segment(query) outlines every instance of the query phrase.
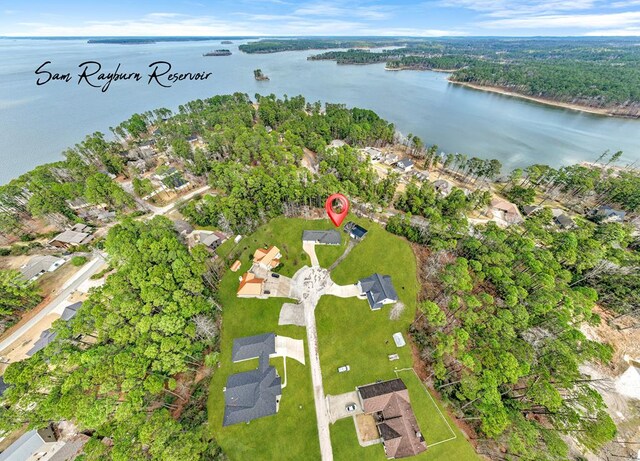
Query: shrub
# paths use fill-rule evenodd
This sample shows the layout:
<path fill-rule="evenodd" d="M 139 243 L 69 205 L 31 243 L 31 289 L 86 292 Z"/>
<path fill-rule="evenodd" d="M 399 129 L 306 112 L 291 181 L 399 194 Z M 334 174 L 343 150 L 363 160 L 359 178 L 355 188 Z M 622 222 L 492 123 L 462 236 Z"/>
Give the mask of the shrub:
<path fill-rule="evenodd" d="M 9 248 L 0 248 L 0 256 L 7 256 L 11 253 L 11 249 Z"/>
<path fill-rule="evenodd" d="M 23 242 L 29 242 L 35 240 L 35 236 L 32 234 L 28 234 L 28 233 L 20 236 L 20 240 Z"/>
<path fill-rule="evenodd" d="M 84 256 L 75 256 L 71 259 L 71 263 L 75 266 L 78 267 L 83 265 L 87 262 L 87 258 Z"/>

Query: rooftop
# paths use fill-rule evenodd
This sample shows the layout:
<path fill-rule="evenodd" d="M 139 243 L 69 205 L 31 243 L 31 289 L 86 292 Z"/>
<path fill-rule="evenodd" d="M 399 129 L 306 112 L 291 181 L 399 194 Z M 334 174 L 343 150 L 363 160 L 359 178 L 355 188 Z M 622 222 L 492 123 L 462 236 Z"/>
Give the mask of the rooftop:
<path fill-rule="evenodd" d="M 376 309 L 380 308 L 386 302 L 394 302 L 398 300 L 397 292 L 393 286 L 390 275 L 381 275 L 377 273 L 359 281 L 362 292 L 366 295 L 371 308 Z"/>
<path fill-rule="evenodd" d="M 304 230 L 302 240 L 304 241 L 313 242 L 321 244 L 328 244 L 337 245 L 341 243 L 341 237 L 340 233 L 336 230 Z"/>
<path fill-rule="evenodd" d="M 59 234 L 49 242 L 59 242 L 67 244 L 76 245 L 83 243 L 88 243 L 91 238 L 90 234 L 83 232 L 79 232 L 71 230 L 66 230 Z"/>
<path fill-rule="evenodd" d="M 42 429 L 32 430 L 24 434 L 0 454 L 0 461 L 24 461 L 32 458 L 30 457 L 41 450 L 42 446 L 46 443 L 52 443 L 57 441 L 51 428 L 47 427 Z"/>
<path fill-rule="evenodd" d="M 41 255 L 32 257 L 20 270 L 21 273 L 24 280 L 29 280 L 41 273 L 51 270 L 51 269 L 59 266 L 65 262 L 63 259 L 52 256 L 43 256 Z"/>
<path fill-rule="evenodd" d="M 232 353 L 232 361 L 235 362 L 261 357 L 264 353 L 268 356 L 275 353 L 275 333 L 266 333 L 264 334 L 234 339 Z"/>

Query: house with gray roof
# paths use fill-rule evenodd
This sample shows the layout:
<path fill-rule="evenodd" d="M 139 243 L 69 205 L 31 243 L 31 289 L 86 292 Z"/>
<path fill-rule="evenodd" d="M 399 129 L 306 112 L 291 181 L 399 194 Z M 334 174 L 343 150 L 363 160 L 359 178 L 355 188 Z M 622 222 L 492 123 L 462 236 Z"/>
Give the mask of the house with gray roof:
<path fill-rule="evenodd" d="M 268 333 L 253 336 L 234 339 L 232 354 L 232 362 L 237 362 L 257 358 L 259 359 L 259 365 L 257 369 L 232 375 L 228 377 L 224 390 L 225 398 L 225 406 L 223 426 L 246 422 L 277 413 L 281 394 L 281 379 L 275 368 L 269 364 L 270 355 L 275 354 L 275 333 Z"/>
<path fill-rule="evenodd" d="M 261 357 L 265 353 L 267 357 L 267 363 L 269 356 L 275 353 L 275 333 L 267 333 L 253 336 L 234 339 L 232 351 L 232 362 L 237 362 Z"/>
<path fill-rule="evenodd" d="M 29 358 L 35 354 L 46 347 L 57 337 L 57 333 L 51 330 L 52 329 L 47 329 L 42 332 L 39 338 L 32 347 L 26 354 Z M 76 315 L 77 311 L 82 304 L 81 302 L 78 302 L 65 307 L 60 317 L 60 319 L 66 322 L 68 321 Z"/>
<path fill-rule="evenodd" d="M 282 390 L 282 381 L 275 368 L 269 365 L 268 357 L 265 353 L 260 359 L 260 365 L 258 369 L 232 375 L 228 377 L 224 391 L 225 407 L 223 421 L 223 427 L 244 422 L 247 423 L 255 419 L 272 415 L 277 413 Z"/>
<path fill-rule="evenodd" d="M 42 429 L 32 430 L 24 434 L 0 454 L 0 461 L 32 461 L 43 459 L 47 459 L 60 447 L 56 443 L 56 437 L 51 427 L 47 427 Z"/>
<path fill-rule="evenodd" d="M 65 261 L 64 259 L 53 256 L 45 256 L 41 255 L 32 257 L 25 265 L 20 268 L 22 279 L 28 281 L 34 281 L 46 272 L 53 272 L 62 265 Z"/>
<path fill-rule="evenodd" d="M 624 222 L 626 212 L 622 210 L 618 210 L 613 208 L 609 206 L 600 206 L 599 208 L 592 210 L 592 217 L 598 222 Z"/>
<path fill-rule="evenodd" d="M 67 248 L 71 246 L 86 244 L 92 241 L 93 237 L 92 235 L 86 232 L 79 232 L 72 230 L 66 230 L 59 234 L 47 243 L 52 246 L 62 248 Z"/>
<path fill-rule="evenodd" d="M 556 225 L 557 225 L 563 229 L 569 229 L 575 226 L 574 222 L 570 217 L 565 214 L 561 214 L 559 215 L 554 217 L 554 221 Z"/>
<path fill-rule="evenodd" d="M 381 309 L 384 304 L 394 303 L 398 301 L 398 297 L 389 275 L 381 275 L 376 273 L 356 283 L 359 289 L 362 297 L 366 297 L 372 310 L 376 310 Z"/>
<path fill-rule="evenodd" d="M 396 167 L 401 171 L 403 172 L 407 172 L 411 170 L 413 168 L 414 164 L 414 163 L 411 159 L 407 158 L 401 160 L 396 163 Z"/>
<path fill-rule="evenodd" d="M 302 238 L 303 242 L 311 242 L 316 244 L 333 245 L 339 245 L 341 242 L 341 237 L 340 233 L 336 230 L 304 230 Z"/>

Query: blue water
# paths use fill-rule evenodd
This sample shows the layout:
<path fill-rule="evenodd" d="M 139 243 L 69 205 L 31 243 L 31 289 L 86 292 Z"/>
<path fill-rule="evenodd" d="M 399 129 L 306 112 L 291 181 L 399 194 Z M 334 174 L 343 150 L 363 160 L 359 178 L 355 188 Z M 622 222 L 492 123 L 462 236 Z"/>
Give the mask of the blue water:
<path fill-rule="evenodd" d="M 135 113 L 162 107 L 174 109 L 188 100 L 239 91 L 250 94 L 304 95 L 309 101 L 338 102 L 371 109 L 395 124 L 402 133 L 419 135 L 427 144 L 438 144 L 441 150 L 501 160 L 507 169 L 534 163 L 544 163 L 555 166 L 594 159 L 606 149 L 625 151 L 622 162 L 640 161 L 640 121 L 605 117 L 542 105 L 515 98 L 465 88 L 449 84 L 444 73 L 409 71 L 393 72 L 384 70 L 384 65 L 341 66 L 329 61 L 306 61 L 310 51 L 248 56 L 238 51 L 239 40 L 232 45 L 221 45 L 219 40 L 208 42 L 169 42 L 143 45 L 87 44 L 85 40 L 52 40 L 0 39 L 0 184 L 40 164 L 60 159 L 63 150 L 82 140 L 85 135 L 98 131 L 109 134 L 109 129 Z M 120 62 L 122 71 L 140 72 L 145 82 L 124 81 L 114 82 L 106 93 L 77 82 L 78 64 L 88 60 L 100 61 L 104 71 L 113 71 Z M 177 72 L 213 72 L 212 76 L 206 81 L 180 82 L 169 88 L 146 84 L 147 65 L 156 60 L 169 61 Z M 75 77 L 71 84 L 53 81 L 41 86 L 36 85 L 35 70 L 46 60 L 53 61 L 47 68 L 52 72 L 70 73 Z M 203 52 L 226 47 L 234 53 L 228 57 L 202 57 Z M 260 68 L 270 77 L 270 81 L 258 82 L 252 77 L 255 68 Z"/>

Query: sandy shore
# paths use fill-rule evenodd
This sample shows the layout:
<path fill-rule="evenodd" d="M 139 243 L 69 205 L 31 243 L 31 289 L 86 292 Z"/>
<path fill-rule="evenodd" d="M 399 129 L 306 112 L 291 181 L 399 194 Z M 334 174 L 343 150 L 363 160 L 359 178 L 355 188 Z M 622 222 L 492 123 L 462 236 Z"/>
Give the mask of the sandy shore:
<path fill-rule="evenodd" d="M 564 108 L 572 110 L 606 116 L 614 116 L 624 118 L 635 118 L 633 117 L 626 117 L 620 114 L 612 114 L 609 109 L 601 108 L 593 108 L 575 104 L 567 103 L 536 97 L 524 95 L 497 87 L 479 85 L 465 82 L 460 82 L 449 80 L 450 83 L 470 88 L 477 90 L 490 92 L 513 97 L 524 99 L 551 106 Z"/>

